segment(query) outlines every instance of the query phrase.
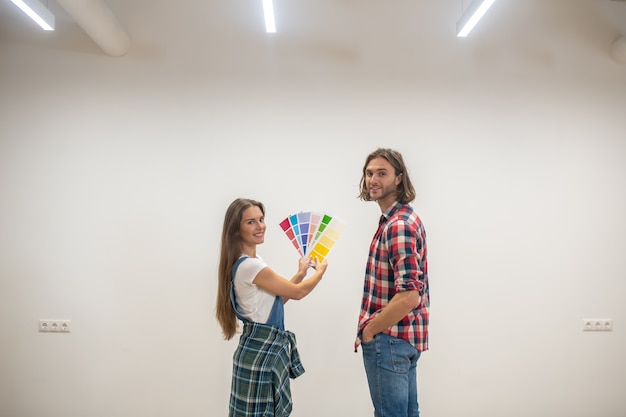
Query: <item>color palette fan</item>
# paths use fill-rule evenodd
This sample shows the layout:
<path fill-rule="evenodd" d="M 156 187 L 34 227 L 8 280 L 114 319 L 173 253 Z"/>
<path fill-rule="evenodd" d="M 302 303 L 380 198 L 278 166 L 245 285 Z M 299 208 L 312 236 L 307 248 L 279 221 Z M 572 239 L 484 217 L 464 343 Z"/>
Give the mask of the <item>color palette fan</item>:
<path fill-rule="evenodd" d="M 346 224 L 336 217 L 327 214 L 311 212 L 300 212 L 286 217 L 280 224 L 281 227 L 301 256 L 310 256 L 313 260 L 316 256 L 320 262 L 324 260 L 339 238 L 345 229 Z"/>

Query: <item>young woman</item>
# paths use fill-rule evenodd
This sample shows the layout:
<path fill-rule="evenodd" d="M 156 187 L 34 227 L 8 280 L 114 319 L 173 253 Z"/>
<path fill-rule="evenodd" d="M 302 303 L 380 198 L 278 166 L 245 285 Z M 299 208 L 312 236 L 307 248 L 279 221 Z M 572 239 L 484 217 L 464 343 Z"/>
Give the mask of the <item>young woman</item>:
<path fill-rule="evenodd" d="M 264 205 L 258 201 L 240 198 L 233 201 L 226 211 L 221 240 L 221 252 L 219 265 L 216 316 L 226 340 L 230 340 L 236 333 L 238 317 L 245 325 L 233 358 L 233 369 L 229 411 L 229 417 L 243 417 L 268 416 L 285 417 L 291 415 L 292 405 L 290 389 L 290 378 L 296 378 L 304 372 L 297 350 L 295 335 L 284 327 L 284 303 L 291 299 L 301 299 L 310 293 L 322 279 L 328 264 L 307 258 L 299 259 L 297 273 L 290 279 L 286 279 L 272 270 L 257 254 L 257 245 L 263 243 L 266 229 Z M 309 267 L 314 268 L 314 273 L 305 280 Z"/>

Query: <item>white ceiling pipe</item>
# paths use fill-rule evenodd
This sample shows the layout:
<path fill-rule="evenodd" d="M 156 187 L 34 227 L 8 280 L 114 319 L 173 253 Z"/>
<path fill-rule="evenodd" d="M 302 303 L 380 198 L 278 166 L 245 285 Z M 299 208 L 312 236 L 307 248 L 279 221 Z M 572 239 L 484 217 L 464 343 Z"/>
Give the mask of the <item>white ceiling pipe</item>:
<path fill-rule="evenodd" d="M 127 33 L 114 15 L 102 0 L 56 0 L 75 21 L 103 50 L 107 54 L 113 56 L 121 56 L 127 53 L 130 48 L 131 42 Z"/>
<path fill-rule="evenodd" d="M 621 64 L 626 64 L 626 36 L 621 36 L 614 41 L 611 46 L 611 57 L 617 62 Z"/>

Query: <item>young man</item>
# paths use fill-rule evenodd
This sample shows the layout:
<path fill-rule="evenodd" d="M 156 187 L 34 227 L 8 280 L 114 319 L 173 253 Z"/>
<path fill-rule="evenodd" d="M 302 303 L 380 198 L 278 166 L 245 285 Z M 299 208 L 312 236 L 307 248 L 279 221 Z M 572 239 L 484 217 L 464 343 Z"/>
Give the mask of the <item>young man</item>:
<path fill-rule="evenodd" d="M 426 235 L 421 221 L 409 203 L 415 199 L 415 192 L 401 154 L 395 150 L 379 148 L 367 156 L 360 183 L 360 198 L 364 201 L 377 201 L 382 214 L 377 231 L 372 240 L 365 272 L 364 289 L 355 348 L 362 347 L 364 364 L 376 417 L 419 417 L 416 367 L 420 354 L 428 349 L 429 294 Z"/>

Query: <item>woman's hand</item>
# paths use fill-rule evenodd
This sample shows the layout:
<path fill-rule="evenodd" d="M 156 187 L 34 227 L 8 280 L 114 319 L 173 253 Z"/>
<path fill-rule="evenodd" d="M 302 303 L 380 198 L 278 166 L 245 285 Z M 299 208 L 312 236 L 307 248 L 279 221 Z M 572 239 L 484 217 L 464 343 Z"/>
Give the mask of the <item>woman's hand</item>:
<path fill-rule="evenodd" d="M 321 262 L 319 262 L 319 260 L 316 256 L 315 258 L 310 264 L 311 267 L 322 274 L 326 271 L 328 265 L 326 259 L 325 259 Z"/>
<path fill-rule="evenodd" d="M 299 260 L 298 268 L 298 272 L 297 273 L 303 277 L 306 276 L 307 271 L 308 269 L 311 265 L 311 260 L 310 256 L 306 256 L 308 257 L 301 257 Z"/>

